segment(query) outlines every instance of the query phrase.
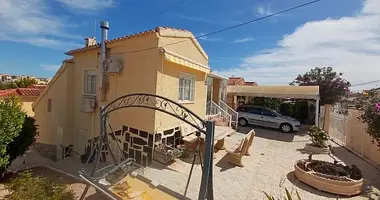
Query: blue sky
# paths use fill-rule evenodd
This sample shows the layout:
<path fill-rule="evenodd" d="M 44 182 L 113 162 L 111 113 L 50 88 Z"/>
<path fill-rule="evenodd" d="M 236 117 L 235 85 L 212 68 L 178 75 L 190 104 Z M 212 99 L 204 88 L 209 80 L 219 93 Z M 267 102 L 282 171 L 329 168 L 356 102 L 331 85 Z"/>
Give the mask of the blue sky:
<path fill-rule="evenodd" d="M 182 0 L 3 0 L 0 4 L 0 21 L 5 21 L 6 25 L 0 32 L 0 73 L 23 74 L 46 77 L 52 77 L 64 58 L 68 58 L 63 54 L 70 49 L 83 45 L 83 38 L 94 34 L 94 23 L 96 19 L 96 37 L 100 39 L 99 30 L 99 20 L 106 20 L 110 22 L 109 38 L 113 38 L 163 26 L 187 29 L 198 35 L 224 28 L 310 1 L 308 0 L 225 0 L 213 1 L 189 0 L 157 16 L 152 15 Z M 324 0 L 318 3 L 265 20 L 204 38 L 198 40 L 209 55 L 211 68 L 226 76 L 244 76 L 247 80 L 256 81 L 262 85 L 276 85 L 289 83 L 299 73 L 303 73 L 312 67 L 330 65 L 344 73 L 346 78 L 353 83 L 357 83 L 379 79 L 374 73 L 380 74 L 380 70 L 374 63 L 377 59 L 375 54 L 380 53 L 379 35 L 380 31 L 380 4 L 378 0 Z"/>

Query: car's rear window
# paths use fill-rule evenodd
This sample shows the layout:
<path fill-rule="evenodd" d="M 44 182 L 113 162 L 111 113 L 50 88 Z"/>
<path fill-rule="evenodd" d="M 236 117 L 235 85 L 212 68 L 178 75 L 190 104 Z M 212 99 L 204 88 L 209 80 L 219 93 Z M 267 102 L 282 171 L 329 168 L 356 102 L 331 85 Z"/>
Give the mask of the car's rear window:
<path fill-rule="evenodd" d="M 240 112 L 248 112 L 248 108 L 246 107 L 238 107 L 237 111 Z"/>

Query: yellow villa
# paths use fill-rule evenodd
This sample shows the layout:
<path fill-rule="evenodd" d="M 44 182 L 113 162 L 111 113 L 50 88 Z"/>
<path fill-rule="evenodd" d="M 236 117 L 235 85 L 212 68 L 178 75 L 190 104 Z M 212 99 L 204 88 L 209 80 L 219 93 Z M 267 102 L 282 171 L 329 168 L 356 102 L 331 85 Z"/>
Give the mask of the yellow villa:
<path fill-rule="evenodd" d="M 62 65 L 43 92 L 33 104 L 36 119 L 39 126 L 39 135 L 35 147 L 41 154 L 55 160 L 63 159 L 70 148 L 71 154 L 81 156 L 82 160 L 86 159 L 98 137 L 100 130 L 100 106 L 106 105 L 122 95 L 134 93 L 147 93 L 166 97 L 183 105 L 199 116 L 206 118 L 206 112 L 207 102 L 214 104 L 219 102 L 223 103 L 226 98 L 227 79 L 210 72 L 207 55 L 191 32 L 180 29 L 158 27 L 154 29 L 110 40 L 105 40 L 106 48 L 105 56 L 108 63 L 108 73 L 102 73 L 100 65 L 101 45 L 93 38 L 86 38 L 84 47 L 66 52 L 71 58 L 63 61 Z M 153 143 L 161 140 L 177 146 L 183 122 L 168 115 L 154 110 L 135 108 L 129 108 L 112 113 L 109 123 L 113 128 L 107 127 L 107 133 L 114 132 L 116 139 L 126 156 L 135 158 L 139 164 L 146 165 L 151 163 Z M 231 123 L 227 124 L 231 128 Z"/>

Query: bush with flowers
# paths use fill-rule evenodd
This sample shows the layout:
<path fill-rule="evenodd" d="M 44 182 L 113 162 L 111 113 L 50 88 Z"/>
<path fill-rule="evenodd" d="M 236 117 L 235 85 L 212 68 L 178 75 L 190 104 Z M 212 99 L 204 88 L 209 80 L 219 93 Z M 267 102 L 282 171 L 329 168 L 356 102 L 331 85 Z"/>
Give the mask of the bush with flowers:
<path fill-rule="evenodd" d="M 378 91 L 372 90 L 368 90 L 370 91 L 363 92 L 363 94 L 358 100 L 357 104 L 363 112 L 362 113 L 359 117 L 359 120 L 368 125 L 366 132 L 372 137 L 372 142 L 374 142 L 380 149 L 380 94 Z"/>

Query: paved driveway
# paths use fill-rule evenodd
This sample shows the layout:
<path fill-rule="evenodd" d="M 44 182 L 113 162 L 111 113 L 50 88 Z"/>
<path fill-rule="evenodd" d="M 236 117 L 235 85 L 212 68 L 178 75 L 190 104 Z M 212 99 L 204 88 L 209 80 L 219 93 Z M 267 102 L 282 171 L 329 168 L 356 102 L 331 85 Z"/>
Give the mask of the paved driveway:
<path fill-rule="evenodd" d="M 308 136 L 300 132 L 296 134 L 286 134 L 273 130 L 255 128 L 256 132 L 256 137 L 254 140 L 252 150 L 252 156 L 248 157 L 244 157 L 245 168 L 231 166 L 224 158 L 225 152 L 218 152 L 214 161 L 214 192 L 216 200 L 248 200 L 252 199 L 256 200 L 265 199 L 263 191 L 265 191 L 276 197 L 283 197 L 286 188 L 294 194 L 296 189 L 304 199 L 302 200 L 329 199 L 344 199 L 346 198 L 318 191 L 302 183 L 295 178 L 293 174 L 295 160 L 306 158 L 308 155 L 302 153 L 302 149 L 309 140 Z M 151 167 L 145 170 L 144 175 L 150 179 L 158 181 L 161 184 L 175 191 L 183 194 L 190 169 L 191 158 L 183 160 L 179 160 L 168 166 L 164 166 L 158 163 L 154 163 Z M 334 144 L 332 144 L 336 158 L 348 164 L 355 164 L 362 170 L 366 185 L 364 194 L 347 199 L 380 199 L 380 171 L 365 162 L 345 149 Z M 186 196 L 193 199 L 197 199 L 201 176 L 201 170 L 199 165 L 195 166 L 188 191 Z M 332 158 L 326 155 L 318 155 L 313 158 L 328 161 L 333 161 Z M 251 128 L 242 128 L 239 132 L 248 132 Z"/>

